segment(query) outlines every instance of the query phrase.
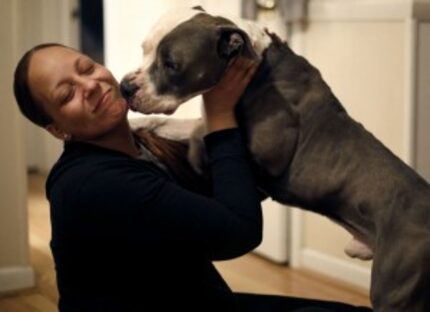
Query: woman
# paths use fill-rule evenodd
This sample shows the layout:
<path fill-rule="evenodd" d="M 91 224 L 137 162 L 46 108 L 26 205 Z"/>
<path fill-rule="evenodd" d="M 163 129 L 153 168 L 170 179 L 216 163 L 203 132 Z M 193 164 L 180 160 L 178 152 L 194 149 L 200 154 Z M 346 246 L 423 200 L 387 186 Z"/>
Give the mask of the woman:
<path fill-rule="evenodd" d="M 150 308 L 162 311 L 169 306 L 181 309 L 204 311 L 348 311 L 361 310 L 345 304 L 283 297 L 233 293 L 212 264 L 213 260 L 229 259 L 242 255 L 259 245 L 262 233 L 262 216 L 260 202 L 244 145 L 234 115 L 234 107 L 255 71 L 257 64 L 238 57 L 227 71 L 221 82 L 204 96 L 204 105 L 209 133 L 204 139 L 209 156 L 213 189 L 210 197 L 197 194 L 183 187 L 172 178 L 171 170 L 142 159 L 147 152 L 144 142 L 138 140 L 132 131 L 127 120 L 127 104 L 120 94 L 117 82 L 108 70 L 77 51 L 57 44 L 47 44 L 35 47 L 23 56 L 15 71 L 14 92 L 21 111 L 30 120 L 65 142 L 63 154 L 50 172 L 46 185 L 46 191 L 51 209 L 52 237 L 51 246 L 56 266 L 57 280 L 60 296 L 59 311 L 146 311 Z"/>

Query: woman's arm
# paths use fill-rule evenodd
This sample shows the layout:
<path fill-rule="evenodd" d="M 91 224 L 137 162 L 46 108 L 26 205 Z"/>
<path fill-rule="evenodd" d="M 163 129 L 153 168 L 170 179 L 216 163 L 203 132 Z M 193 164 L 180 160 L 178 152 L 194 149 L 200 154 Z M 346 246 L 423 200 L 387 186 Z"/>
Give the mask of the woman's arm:
<path fill-rule="evenodd" d="M 93 168 L 80 183 L 79 196 L 67 203 L 79 208 L 94 219 L 90 235 L 95 234 L 106 237 L 114 235 L 117 239 L 133 243 L 142 248 L 175 248 L 181 245 L 184 250 L 192 250 L 213 260 L 229 259 L 239 256 L 255 248 L 261 242 L 262 228 L 262 213 L 254 178 L 250 168 L 248 156 L 238 129 L 227 129 L 209 134 L 205 139 L 208 146 L 213 183 L 213 193 L 211 197 L 203 196 L 185 189 L 170 179 L 154 165 L 144 162 L 140 164 L 129 160 L 101 163 L 97 168 Z"/>

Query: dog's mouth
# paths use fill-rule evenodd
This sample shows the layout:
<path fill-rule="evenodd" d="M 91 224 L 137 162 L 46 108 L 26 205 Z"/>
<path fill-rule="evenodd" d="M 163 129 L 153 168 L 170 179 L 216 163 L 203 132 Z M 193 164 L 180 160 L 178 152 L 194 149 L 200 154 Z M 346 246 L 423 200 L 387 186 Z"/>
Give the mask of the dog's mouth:
<path fill-rule="evenodd" d="M 133 98 L 126 98 L 126 101 L 128 106 L 130 110 L 134 112 L 138 112 L 137 106 L 135 102 L 134 103 Z"/>
<path fill-rule="evenodd" d="M 130 75 L 123 78 L 120 84 L 120 90 L 123 97 L 125 99 L 130 110 L 134 112 L 138 112 L 144 114 L 159 114 L 172 115 L 181 104 L 200 93 L 192 94 L 188 96 L 182 97 L 173 93 L 158 94 L 157 88 L 151 80 L 146 76 L 137 77 Z"/>
<path fill-rule="evenodd" d="M 133 96 L 129 97 L 125 97 L 128 106 L 131 111 L 136 112 L 143 114 L 159 114 L 172 115 L 177 109 L 179 105 L 178 101 L 175 97 L 171 96 L 160 96 L 154 97 L 143 89 L 139 89 Z"/>
<path fill-rule="evenodd" d="M 133 81 L 135 80 L 131 78 L 133 77 L 129 77 L 125 76 L 122 80 L 120 84 L 120 90 L 121 94 L 126 101 L 129 107 L 132 111 L 137 111 L 137 104 L 136 93 L 140 90 L 140 86 Z"/>

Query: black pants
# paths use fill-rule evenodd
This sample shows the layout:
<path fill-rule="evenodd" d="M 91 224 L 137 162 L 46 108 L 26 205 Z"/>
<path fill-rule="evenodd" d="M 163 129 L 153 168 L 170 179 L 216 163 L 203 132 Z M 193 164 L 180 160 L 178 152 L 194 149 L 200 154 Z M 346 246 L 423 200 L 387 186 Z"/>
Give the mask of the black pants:
<path fill-rule="evenodd" d="M 357 307 L 355 306 L 337 302 L 309 299 L 293 297 L 270 295 L 239 293 L 235 293 L 236 301 L 238 307 L 238 311 L 251 312 L 282 312 L 288 311 L 301 312 L 365 312 L 372 311 L 369 307 Z"/>

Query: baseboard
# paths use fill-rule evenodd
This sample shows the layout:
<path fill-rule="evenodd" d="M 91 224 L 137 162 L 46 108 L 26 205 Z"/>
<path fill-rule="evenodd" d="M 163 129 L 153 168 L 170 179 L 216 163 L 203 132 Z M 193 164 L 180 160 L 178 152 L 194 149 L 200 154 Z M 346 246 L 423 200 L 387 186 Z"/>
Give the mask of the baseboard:
<path fill-rule="evenodd" d="M 310 249 L 303 249 L 301 255 L 301 267 L 306 268 L 356 286 L 369 290 L 370 288 L 370 280 L 371 272 L 370 268 L 366 268 L 346 261 L 332 256 L 329 256 L 321 252 Z"/>
<path fill-rule="evenodd" d="M 289 237 L 289 245 L 290 249 L 289 254 L 290 255 L 289 260 L 289 265 L 293 268 L 300 268 L 302 260 L 301 258 L 302 254 L 303 236 L 303 231 L 304 227 L 303 222 L 305 212 L 301 209 L 294 207 L 290 207 L 290 225 L 291 231 Z"/>
<path fill-rule="evenodd" d="M 20 266 L 18 267 L 12 267 L 0 268 L 0 292 L 5 292 L 29 288 L 33 287 L 35 285 L 34 274 L 32 267 L 28 266 Z"/>

